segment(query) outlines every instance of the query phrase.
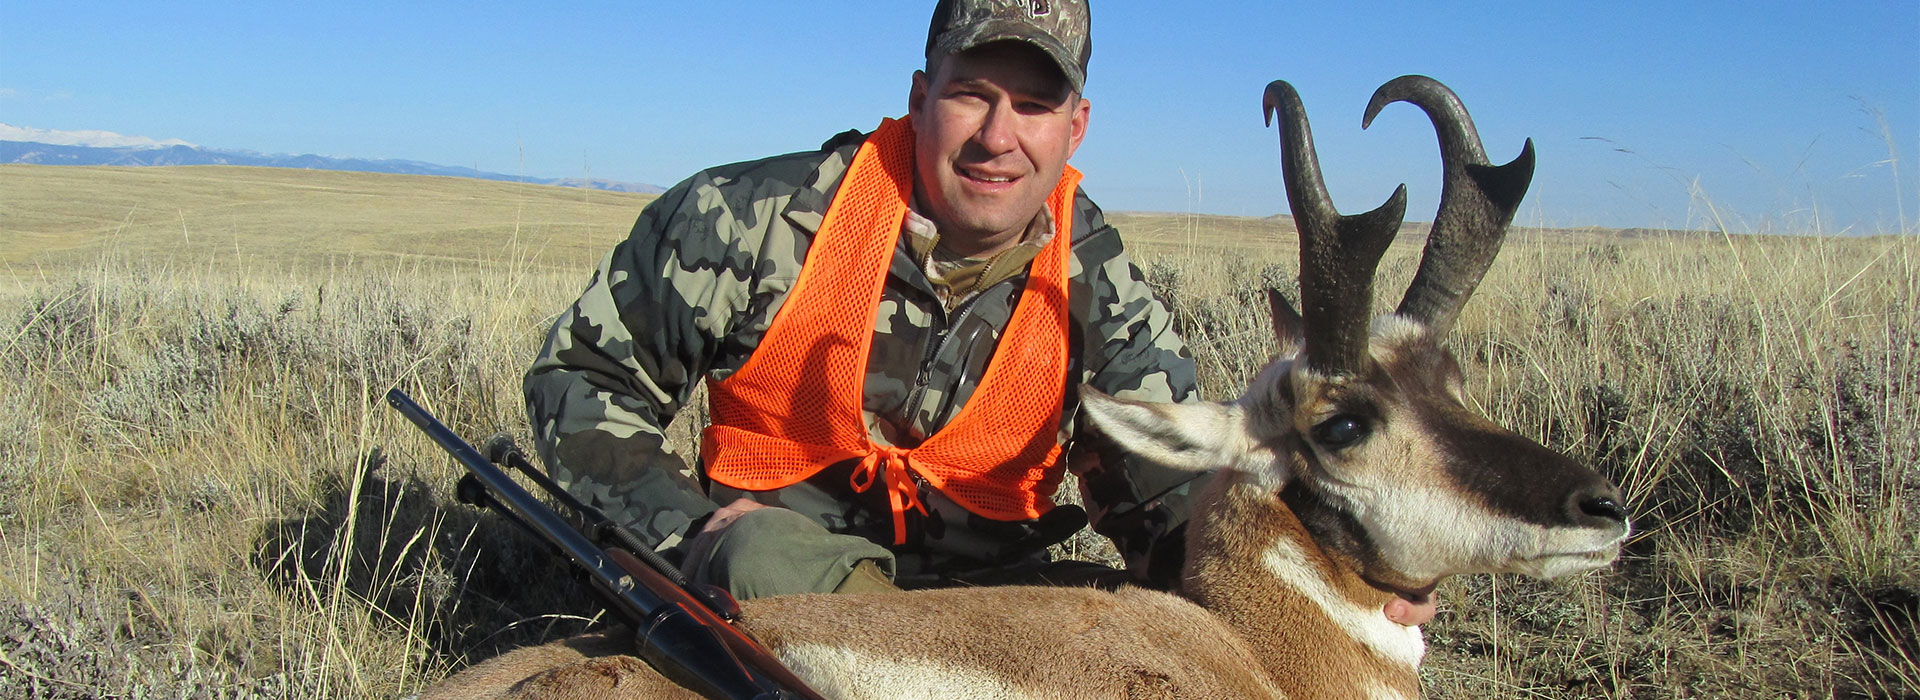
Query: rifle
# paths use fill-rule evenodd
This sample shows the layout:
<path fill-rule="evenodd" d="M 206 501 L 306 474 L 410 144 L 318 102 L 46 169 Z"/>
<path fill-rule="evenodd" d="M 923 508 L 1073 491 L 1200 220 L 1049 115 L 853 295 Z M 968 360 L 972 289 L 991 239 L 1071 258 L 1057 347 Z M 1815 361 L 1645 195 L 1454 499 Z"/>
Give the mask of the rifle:
<path fill-rule="evenodd" d="M 386 394 L 386 401 L 469 470 L 457 484 L 457 496 L 462 502 L 493 510 L 543 541 L 575 565 L 610 609 L 630 623 L 636 632 L 639 656 L 667 678 L 712 700 L 824 700 L 752 638 L 731 623 L 740 614 L 737 602 L 722 588 L 691 583 L 671 564 L 660 558 L 633 533 L 575 498 L 526 460 L 508 436 L 500 435 L 489 441 L 489 460 L 397 388 Z M 514 467 L 586 522 L 586 535 L 512 479 L 495 462 Z"/>

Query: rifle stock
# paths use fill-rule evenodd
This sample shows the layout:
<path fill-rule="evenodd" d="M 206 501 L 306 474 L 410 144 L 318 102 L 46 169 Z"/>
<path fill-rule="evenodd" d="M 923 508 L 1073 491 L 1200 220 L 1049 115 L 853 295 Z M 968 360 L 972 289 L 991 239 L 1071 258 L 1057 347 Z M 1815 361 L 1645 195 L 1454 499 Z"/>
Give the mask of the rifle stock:
<path fill-rule="evenodd" d="M 462 464 L 483 492 L 475 494 L 463 484 L 463 499 L 495 510 L 531 532 L 566 557 L 585 575 L 606 604 L 634 627 L 639 655 L 666 677 L 713 700 L 823 700 L 746 633 L 729 623 L 712 605 L 726 609 L 732 600 L 721 591 L 690 591 L 677 571 L 654 556 L 639 556 L 623 547 L 635 538 L 612 536 L 618 530 L 599 513 L 569 498 L 559 499 L 595 523 L 603 538 L 617 541 L 612 546 L 597 542 L 582 533 L 397 388 L 386 394 L 387 402 Z M 538 480 L 544 489 L 562 494 L 550 480 Z"/>

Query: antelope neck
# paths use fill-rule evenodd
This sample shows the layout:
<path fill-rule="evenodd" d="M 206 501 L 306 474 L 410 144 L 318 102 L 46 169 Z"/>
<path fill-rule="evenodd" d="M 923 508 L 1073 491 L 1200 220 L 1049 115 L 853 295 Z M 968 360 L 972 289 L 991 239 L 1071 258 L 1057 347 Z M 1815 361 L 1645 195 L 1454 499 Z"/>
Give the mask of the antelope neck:
<path fill-rule="evenodd" d="M 1396 596 L 1362 581 L 1351 558 L 1327 547 L 1291 507 L 1274 507 L 1274 494 L 1228 493 L 1192 536 L 1187 551 L 1219 553 L 1189 562 L 1182 593 L 1217 615 L 1249 643 L 1274 682 L 1287 687 L 1290 698 L 1417 697 L 1417 665 L 1425 650 L 1418 628 L 1398 624 L 1387 618 L 1383 606 Z"/>

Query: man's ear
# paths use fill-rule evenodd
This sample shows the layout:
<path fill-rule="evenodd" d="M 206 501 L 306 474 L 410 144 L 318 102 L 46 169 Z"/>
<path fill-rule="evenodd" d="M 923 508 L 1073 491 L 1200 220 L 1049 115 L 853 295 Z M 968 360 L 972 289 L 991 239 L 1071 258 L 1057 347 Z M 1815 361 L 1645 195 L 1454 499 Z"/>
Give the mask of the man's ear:
<path fill-rule="evenodd" d="M 1073 112 L 1068 157 L 1070 158 L 1084 140 L 1090 120 L 1090 101 L 1083 96 L 1079 96 Z"/>
<path fill-rule="evenodd" d="M 915 70 L 912 77 L 909 97 L 908 114 L 914 117 L 918 117 L 929 88 L 929 77 L 924 71 Z"/>

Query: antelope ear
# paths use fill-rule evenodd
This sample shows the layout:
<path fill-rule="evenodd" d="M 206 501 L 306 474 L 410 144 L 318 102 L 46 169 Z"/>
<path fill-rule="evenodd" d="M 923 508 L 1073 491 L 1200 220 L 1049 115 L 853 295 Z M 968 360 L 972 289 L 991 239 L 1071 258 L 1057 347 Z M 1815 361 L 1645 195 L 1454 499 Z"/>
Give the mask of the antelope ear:
<path fill-rule="evenodd" d="M 1237 405 L 1217 403 L 1152 403 L 1116 398 L 1082 384 L 1080 388 L 1082 414 L 1106 437 L 1123 450 L 1164 466 L 1186 471 L 1208 471 L 1237 466 L 1251 442 L 1247 436 L 1245 414 Z"/>
<path fill-rule="evenodd" d="M 1285 357 L 1296 355 L 1305 345 L 1305 320 L 1278 288 L 1270 287 L 1265 292 L 1270 312 L 1271 324 L 1278 347 L 1278 356 Z"/>

